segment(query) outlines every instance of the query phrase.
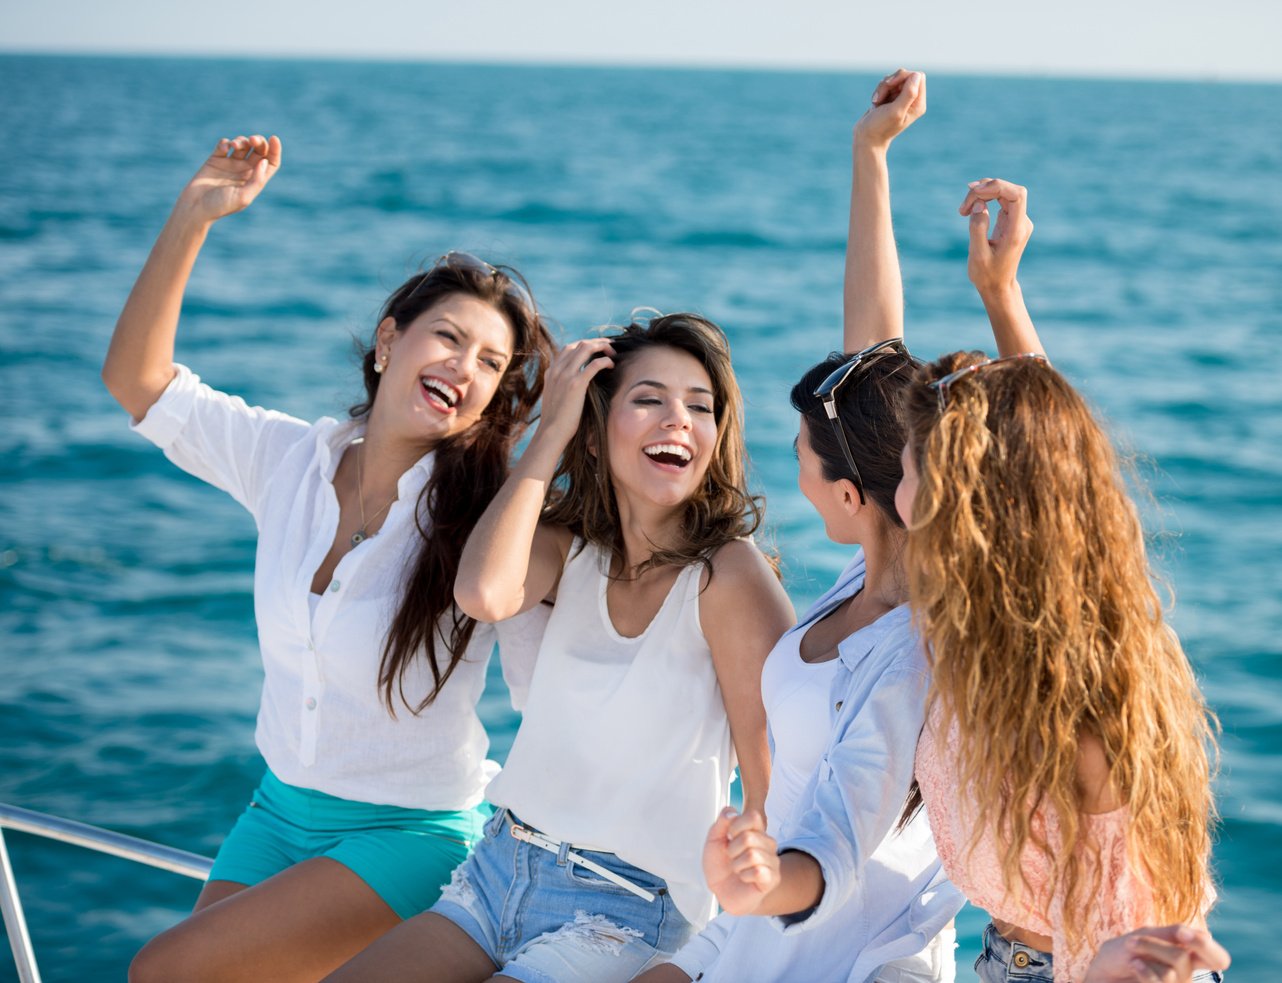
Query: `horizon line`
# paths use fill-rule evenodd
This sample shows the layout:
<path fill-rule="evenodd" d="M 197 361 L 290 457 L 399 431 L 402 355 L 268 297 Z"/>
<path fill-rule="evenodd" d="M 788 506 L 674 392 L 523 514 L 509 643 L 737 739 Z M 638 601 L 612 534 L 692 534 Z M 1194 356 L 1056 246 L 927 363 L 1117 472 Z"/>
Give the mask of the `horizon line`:
<path fill-rule="evenodd" d="M 191 58 L 206 60 L 325 62 L 369 64 L 411 64 L 488 67 L 696 71 L 729 71 L 807 74 L 883 74 L 883 66 L 826 62 L 759 61 L 727 59 L 686 60 L 627 57 L 602 58 L 557 56 L 543 58 L 501 54 L 454 56 L 438 53 L 431 54 L 318 51 L 259 51 L 251 52 L 193 48 L 160 49 L 17 47 L 0 43 L 0 57 L 39 57 L 149 59 L 157 60 Z M 1097 69 L 1058 67 L 1048 69 L 1029 66 L 993 67 L 953 63 L 928 66 L 922 69 L 928 73 L 977 78 L 1014 78 L 1077 81 L 1172 82 L 1192 83 L 1282 85 L 1282 71 L 1274 75 L 1246 73 L 1151 71 L 1111 67 Z"/>

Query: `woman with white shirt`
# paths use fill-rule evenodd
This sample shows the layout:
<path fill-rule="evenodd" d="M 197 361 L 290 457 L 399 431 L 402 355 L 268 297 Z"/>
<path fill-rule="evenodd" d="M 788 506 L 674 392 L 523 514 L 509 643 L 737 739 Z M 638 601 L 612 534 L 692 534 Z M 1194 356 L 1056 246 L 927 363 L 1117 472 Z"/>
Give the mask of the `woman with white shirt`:
<path fill-rule="evenodd" d="M 215 391 L 172 359 L 183 293 L 211 224 L 249 205 L 282 164 L 279 138 L 224 138 L 181 194 L 120 316 L 103 369 L 108 389 L 135 420 L 134 427 L 180 467 L 228 492 L 253 514 L 259 532 L 254 587 L 255 609 L 266 676 L 255 737 L 268 772 L 225 843 L 190 918 L 148 943 L 131 966 L 131 980 L 315 980 L 404 919 L 428 908 L 487 820 L 481 793 L 494 772 L 476 709 L 496 631 L 454 608 L 453 584 L 465 539 L 506 476 L 509 456 L 540 395 L 552 344 L 523 280 L 466 254 L 448 253 L 431 269 L 412 277 L 387 300 L 363 365 L 367 396 L 342 423 L 327 417 L 311 424 Z"/>
<path fill-rule="evenodd" d="M 481 618 L 504 618 L 556 597 L 520 728 L 503 770 L 486 792 L 497 811 L 482 840 L 432 910 L 398 927 L 328 979 L 335 981 L 410 979 L 441 981 L 519 980 L 528 983 L 622 983 L 647 966 L 667 958 L 713 915 L 713 899 L 698 870 L 706 828 L 726 802 L 736 757 L 746 802 L 759 810 L 766 794 L 768 759 L 759 678 L 769 645 L 792 621 L 792 610 L 775 573 L 749 537 L 760 520 L 760 503 L 747 492 L 741 403 L 725 336 L 717 326 L 695 314 L 670 314 L 566 347 L 550 368 L 540 427 L 468 542 L 456 587 L 460 607 Z"/>

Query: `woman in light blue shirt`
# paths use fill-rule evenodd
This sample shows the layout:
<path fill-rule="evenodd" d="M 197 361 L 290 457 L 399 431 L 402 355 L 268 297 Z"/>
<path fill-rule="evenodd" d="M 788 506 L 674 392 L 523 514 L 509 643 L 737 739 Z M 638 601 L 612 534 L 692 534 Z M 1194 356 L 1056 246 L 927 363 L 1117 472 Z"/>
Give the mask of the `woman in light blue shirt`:
<path fill-rule="evenodd" d="M 860 547 L 836 583 L 774 647 L 763 674 L 763 696 L 771 726 L 774 772 L 765 815 L 725 816 L 710 832 L 704 871 L 727 911 L 665 966 L 642 976 L 645 981 L 806 979 L 815 983 L 937 981 L 954 979 L 951 921 L 964 901 L 942 873 L 924 814 L 912 811 L 914 754 L 929 683 L 926 659 L 911 623 L 902 557 L 907 535 L 894 506 L 904 435 L 896 400 L 917 366 L 902 343 L 903 295 L 891 224 L 887 151 L 893 139 L 926 111 L 925 76 L 900 70 L 881 81 L 873 95 L 872 106 L 855 128 L 851 218 L 846 271 L 844 348 L 853 355 L 834 355 L 810 369 L 791 392 L 801 418 L 797 443 L 800 488 L 819 514 L 831 541 Z M 727 844 L 742 829 L 765 830 L 767 818 L 785 869 L 776 889 L 765 893 L 745 887 Z M 984 293 L 1002 352 L 1038 346 L 1017 291 Z M 1017 222 L 988 249 L 988 259 L 998 247 L 1011 279 L 1027 234 Z"/>

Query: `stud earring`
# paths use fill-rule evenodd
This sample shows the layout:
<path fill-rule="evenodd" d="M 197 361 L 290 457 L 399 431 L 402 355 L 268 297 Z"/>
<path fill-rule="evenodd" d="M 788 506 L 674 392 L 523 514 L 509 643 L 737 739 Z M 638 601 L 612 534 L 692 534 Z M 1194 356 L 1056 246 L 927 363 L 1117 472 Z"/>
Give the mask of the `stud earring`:
<path fill-rule="evenodd" d="M 377 358 L 372 368 L 376 374 L 382 374 L 386 368 L 387 358 L 385 354 L 380 362 Z"/>

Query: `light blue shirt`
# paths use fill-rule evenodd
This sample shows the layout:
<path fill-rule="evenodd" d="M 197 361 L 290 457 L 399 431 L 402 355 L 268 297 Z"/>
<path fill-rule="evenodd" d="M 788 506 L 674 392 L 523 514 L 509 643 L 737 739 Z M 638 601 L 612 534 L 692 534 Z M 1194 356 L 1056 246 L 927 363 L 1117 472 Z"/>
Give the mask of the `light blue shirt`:
<path fill-rule="evenodd" d="M 956 915 L 965 899 L 942 873 L 924 809 L 903 829 L 896 831 L 912 779 L 916 745 L 923 722 L 930 673 L 906 604 L 844 639 L 837 648 L 841 664 L 832 683 L 828 746 L 790 814 L 772 832 L 781 850 L 800 850 L 816 858 L 826 883 L 820 904 L 814 910 L 784 919 L 721 916 L 672 961 L 695 979 L 750 981 L 804 979 L 809 983 L 866 983 L 884 964 L 918 954 Z M 865 564 L 861 550 L 833 586 L 800 620 L 808 626 L 863 586 Z"/>

